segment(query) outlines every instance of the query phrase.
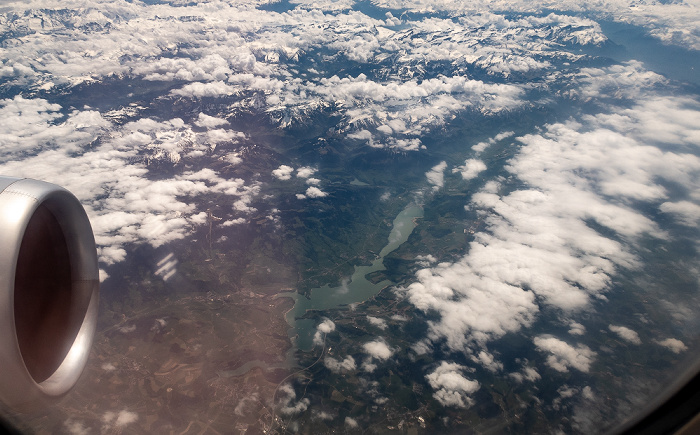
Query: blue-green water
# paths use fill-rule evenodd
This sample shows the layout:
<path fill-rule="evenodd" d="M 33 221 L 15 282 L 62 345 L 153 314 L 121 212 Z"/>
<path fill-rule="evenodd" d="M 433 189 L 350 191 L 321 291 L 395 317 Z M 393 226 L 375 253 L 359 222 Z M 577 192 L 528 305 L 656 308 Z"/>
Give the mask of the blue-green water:
<path fill-rule="evenodd" d="M 365 301 L 375 295 L 392 281 L 385 280 L 375 284 L 365 279 L 368 274 L 385 269 L 383 262 L 385 256 L 396 249 L 407 240 L 415 227 L 415 219 L 423 216 L 423 210 L 421 206 L 411 203 L 397 215 L 393 222 L 393 227 L 386 244 L 372 264 L 368 266 L 356 266 L 353 275 L 340 286 L 334 287 L 326 286 L 313 289 L 310 300 L 294 292 L 284 293 L 280 295 L 291 297 L 295 300 L 295 305 L 287 314 L 287 321 L 291 327 L 289 334 L 292 339 L 296 338 L 296 348 L 307 351 L 313 347 L 313 338 L 317 321 L 310 319 L 297 319 L 310 310 L 323 310 L 340 307 Z"/>

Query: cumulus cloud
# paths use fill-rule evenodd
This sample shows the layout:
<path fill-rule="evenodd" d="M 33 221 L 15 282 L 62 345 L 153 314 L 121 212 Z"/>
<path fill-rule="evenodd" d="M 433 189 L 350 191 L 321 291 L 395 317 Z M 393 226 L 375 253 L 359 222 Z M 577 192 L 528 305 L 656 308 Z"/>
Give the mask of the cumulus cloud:
<path fill-rule="evenodd" d="M 471 357 L 472 361 L 481 365 L 486 369 L 494 373 L 499 371 L 503 369 L 503 364 L 496 360 L 494 356 L 490 353 L 486 351 L 480 351 L 479 353 Z"/>
<path fill-rule="evenodd" d="M 677 339 L 673 338 L 668 338 L 663 340 L 657 341 L 658 344 L 672 351 L 673 353 L 678 354 L 688 349 L 686 345 L 681 341 Z"/>
<path fill-rule="evenodd" d="M 571 322 L 569 326 L 570 328 L 568 332 L 572 335 L 584 335 L 585 333 L 585 327 L 581 324 L 577 322 Z"/>
<path fill-rule="evenodd" d="M 200 126 L 198 127 L 215 128 L 229 123 L 224 119 L 207 115 L 203 113 L 199 113 L 197 121 L 195 121 L 195 125 Z"/>
<path fill-rule="evenodd" d="M 453 350 L 463 350 L 471 345 L 478 345 L 530 325 L 544 304 L 570 312 L 587 308 L 593 298 L 600 298 L 609 289 L 611 278 L 619 268 L 637 269 L 639 261 L 635 254 L 639 237 L 646 235 L 665 240 L 668 236 L 647 214 L 631 205 L 642 202 L 650 206 L 664 202 L 668 194 L 661 179 L 687 186 L 693 192 L 700 188 L 693 174 L 700 170 L 700 159 L 683 148 L 690 145 L 700 126 L 698 103 L 682 97 L 663 97 L 653 94 L 632 107 L 612 108 L 612 113 L 603 113 L 545 127 L 543 132 L 516 138 L 523 146 L 506 168 L 524 184 L 503 194 L 499 183 L 491 182 L 473 196 L 468 208 L 478 210 L 484 217 L 487 229 L 476 234 L 463 258 L 453 263 L 444 263 L 416 272 L 416 281 L 403 290 L 417 308 L 439 314 L 438 320 L 429 322 L 428 340 L 444 340 Z M 680 145 L 674 153 L 649 143 Z M 616 236 L 596 230 L 592 222 Z M 663 120 L 663 127 L 656 129 L 657 117 Z M 573 327 L 574 333 L 583 332 L 583 328 Z"/>
<path fill-rule="evenodd" d="M 411 0 L 407 1 L 389 0 L 375 0 L 377 6 L 396 9 L 401 8 L 414 12 L 449 12 L 453 14 L 463 14 L 470 13 L 474 15 L 483 14 L 483 11 L 504 11 L 536 14 L 544 9 L 565 12 L 585 12 L 601 18 L 609 17 L 624 22 L 630 22 L 648 30 L 651 35 L 666 43 L 679 45 L 697 50 L 700 49 L 700 40 L 697 36 L 698 25 L 692 4 L 683 2 L 673 3 L 654 2 L 637 4 L 632 9 L 628 1 L 619 0 L 591 3 L 582 3 L 572 0 L 556 1 L 546 0 L 532 1 L 524 0 L 504 2 L 499 0 L 487 0 L 465 3 L 449 1 Z M 582 44 L 597 44 L 604 40 L 599 27 L 588 20 L 580 20 L 574 31 L 563 37 L 571 42 Z M 559 20 L 564 21 L 564 17 L 551 14 Z M 554 21 L 551 16 L 544 18 Z"/>
<path fill-rule="evenodd" d="M 498 134 L 484 142 L 481 142 L 473 146 L 472 145 L 472 150 L 476 152 L 477 154 L 482 152 L 491 145 L 508 138 L 513 136 L 515 133 L 512 131 L 507 131 Z"/>
<path fill-rule="evenodd" d="M 303 8 L 313 10 L 336 11 L 341 11 L 351 9 L 355 3 L 355 0 L 290 0 L 290 3 L 295 4 Z"/>
<path fill-rule="evenodd" d="M 282 180 L 287 180 L 291 179 L 291 174 L 293 173 L 294 169 L 294 168 L 287 165 L 280 165 L 278 168 L 272 171 L 272 175 L 276 177 L 277 179 Z"/>
<path fill-rule="evenodd" d="M 670 214 L 681 224 L 690 227 L 696 227 L 700 219 L 700 206 L 690 201 L 680 201 L 676 202 L 665 202 L 660 205 L 659 208 L 662 212 Z"/>
<path fill-rule="evenodd" d="M 441 125 L 454 113 L 477 105 L 483 112 L 494 112 L 516 107 L 521 104 L 522 89 L 513 85 L 490 84 L 461 77 L 443 77 L 425 80 L 419 84 L 413 80 L 401 83 L 378 83 L 369 79 L 362 73 L 356 77 L 333 77 L 321 79 L 320 84 L 309 88 L 309 91 L 331 101 L 341 101 L 348 110 L 347 129 L 349 133 L 347 137 L 369 141 L 370 146 L 391 148 L 406 151 L 415 151 L 421 149 L 422 145 L 418 136 L 436 126 Z M 377 131 L 380 135 L 376 136 L 365 126 L 378 124 Z"/>
<path fill-rule="evenodd" d="M 0 135 L 3 145 L 0 151 L 0 156 L 5 160 L 22 157 L 26 153 L 35 154 L 41 151 L 53 149 L 60 149 L 66 152 L 79 152 L 92 143 L 96 137 L 106 132 L 112 124 L 98 112 L 92 110 L 80 111 L 76 110 L 72 112 L 62 122 L 61 105 L 53 104 L 43 99 L 26 99 L 21 96 L 17 96 L 12 99 L 0 100 L 0 116 L 5 120 L 0 127 Z"/>
<path fill-rule="evenodd" d="M 139 416 L 136 413 L 125 410 L 120 410 L 122 411 L 116 412 L 109 411 L 103 414 L 102 421 L 106 428 L 116 427 L 117 428 L 121 428 L 137 421 Z"/>
<path fill-rule="evenodd" d="M 449 363 L 444 361 L 432 372 L 425 376 L 430 385 L 435 391 L 432 396 L 443 406 L 451 406 L 463 408 L 467 408 L 473 404 L 473 399 L 469 396 L 477 391 L 480 386 L 478 382 L 466 378 L 463 374 L 465 367 L 455 363 Z"/>
<path fill-rule="evenodd" d="M 259 402 L 259 396 L 255 391 L 249 395 L 242 398 L 239 402 L 234 409 L 234 414 L 243 417 L 249 414 L 254 405 Z"/>
<path fill-rule="evenodd" d="M 426 177 L 429 183 L 429 184 L 433 185 L 433 189 L 436 190 L 444 186 L 444 172 L 447 167 L 447 163 L 444 161 L 434 166 L 430 171 L 426 173 Z"/>
<path fill-rule="evenodd" d="M 541 335 L 534 338 L 533 342 L 538 350 L 548 354 L 546 362 L 550 367 L 560 372 L 568 372 L 569 366 L 583 372 L 588 372 L 596 354 L 585 345 L 579 345 L 575 347 L 550 335 Z"/>
<path fill-rule="evenodd" d="M 210 138 L 204 133 L 197 133 L 180 118 L 161 121 L 146 118 L 116 126 L 95 112 L 74 112 L 62 122 L 50 114 L 61 109 L 56 105 L 47 105 L 44 100 L 0 100 L 0 110 L 9 106 L 22 105 L 21 115 L 13 121 L 12 139 L 6 142 L 5 159 L 0 168 L 3 174 L 21 177 L 35 177 L 40 173 L 42 179 L 65 187 L 80 199 L 91 220 L 101 262 L 111 264 L 122 260 L 127 256 L 123 246 L 128 243 L 147 242 L 156 247 L 187 236 L 194 225 L 202 224 L 201 213 L 196 210 L 192 199 L 206 192 L 234 196 L 240 211 L 251 211 L 248 205 L 259 190 L 259 184 L 248 185 L 241 179 L 224 179 L 215 171 L 206 168 L 196 172 L 184 170 L 167 178 L 155 180 L 150 178 L 147 162 L 164 161 L 172 164 L 198 158 L 196 152 L 211 152 Z M 44 147 L 36 145 L 33 132 L 38 122 L 47 122 L 47 132 L 55 128 L 56 142 L 47 141 Z M 29 148 L 33 151 L 28 157 L 21 154 Z"/>
<path fill-rule="evenodd" d="M 211 97 L 220 97 L 234 94 L 236 92 L 236 88 L 226 84 L 222 81 L 215 82 L 202 83 L 198 82 L 188 84 L 179 89 L 171 91 L 171 95 L 194 98 Z"/>
<path fill-rule="evenodd" d="M 246 219 L 241 217 L 236 219 L 223 221 L 220 226 L 226 227 L 230 226 L 239 225 L 247 222 L 247 220 Z"/>
<path fill-rule="evenodd" d="M 519 372 L 514 372 L 509 374 L 509 376 L 518 382 L 521 383 L 526 380 L 532 382 L 534 382 L 542 378 L 535 368 L 526 366 Z"/>
<path fill-rule="evenodd" d="M 368 358 L 363 361 L 362 368 L 365 371 L 370 373 L 374 372 L 377 368 L 378 366 L 377 364 L 373 362 L 372 358 Z"/>
<path fill-rule="evenodd" d="M 626 327 L 622 326 L 612 325 L 612 323 L 609 327 L 610 331 L 614 332 L 621 338 L 633 344 L 638 345 L 642 343 L 638 333 Z"/>
<path fill-rule="evenodd" d="M 324 319 L 324 321 L 319 324 L 317 328 L 320 332 L 325 333 L 329 333 L 335 330 L 335 324 L 329 319 Z"/>
<path fill-rule="evenodd" d="M 645 69 L 642 63 L 637 61 L 630 61 L 624 64 L 611 66 L 604 68 L 582 68 L 578 73 L 577 86 L 567 91 L 570 96 L 574 96 L 585 101 L 595 100 L 603 96 L 612 97 L 616 99 L 637 99 L 644 92 L 668 81 L 663 76 Z"/>
<path fill-rule="evenodd" d="M 394 351 L 380 338 L 380 339 L 369 342 L 364 344 L 363 348 L 366 353 L 372 357 L 379 360 L 387 360 L 392 356 Z"/>
<path fill-rule="evenodd" d="M 459 172 L 464 180 L 468 181 L 475 178 L 483 171 L 487 169 L 486 165 L 481 160 L 475 159 L 467 159 L 464 165 L 453 169 L 453 172 Z"/>
<path fill-rule="evenodd" d="M 428 255 L 418 255 L 416 258 L 417 264 L 418 264 L 424 267 L 427 267 L 437 262 L 437 258 L 430 254 L 426 254 Z"/>
<path fill-rule="evenodd" d="M 335 373 L 340 373 L 345 372 L 352 371 L 356 369 L 356 362 L 352 356 L 348 356 L 341 361 L 329 356 L 324 359 L 324 365 L 330 370 Z"/>
<path fill-rule="evenodd" d="M 383 319 L 376 317 L 367 315 L 367 319 L 371 325 L 375 326 L 383 330 L 387 328 L 388 327 L 387 322 Z"/>
<path fill-rule="evenodd" d="M 353 429 L 359 427 L 359 423 L 354 419 L 348 416 L 348 417 L 345 418 L 345 424 L 348 428 Z"/>
<path fill-rule="evenodd" d="M 313 338 L 313 343 L 317 345 L 323 345 L 325 338 L 326 334 L 335 331 L 335 323 L 329 319 L 324 319 L 318 326 Z"/>
<path fill-rule="evenodd" d="M 285 415 L 293 415 L 298 414 L 307 410 L 310 404 L 310 400 L 306 398 L 296 401 L 296 393 L 293 387 L 289 384 L 284 384 L 278 388 L 281 398 L 279 404 L 281 413 Z"/>
<path fill-rule="evenodd" d="M 449 2 L 453 17 L 412 20 L 410 29 L 390 29 L 403 21 L 390 13 L 380 20 L 351 9 L 352 1 L 297 0 L 298 8 L 334 11 L 322 15 L 297 9 L 284 14 L 285 26 L 279 26 L 279 14 L 250 7 L 249 3 L 225 3 L 189 4 L 185 7 L 133 3 L 126 5 L 110 3 L 85 15 L 71 8 L 71 2 L 31 2 L 21 6 L 31 13 L 14 15 L 9 26 L 25 30 L 4 49 L 0 73 L 11 85 L 30 84 L 42 89 L 123 76 L 185 83 L 170 93 L 172 97 L 199 98 L 236 97 L 230 109 L 267 114 L 282 127 L 308 122 L 313 113 L 332 108 L 342 116 L 339 132 L 351 138 L 362 138 L 372 146 L 392 148 L 404 152 L 425 149 L 420 139 L 424 133 L 449 121 L 458 113 L 469 110 L 489 114 L 515 109 L 526 103 L 526 86 L 488 81 L 494 76 L 501 78 L 551 69 L 552 59 L 577 58 L 561 48 L 563 44 L 599 44 L 606 39 L 595 21 L 569 14 L 527 15 L 514 18 L 502 13 L 502 4 L 490 11 L 492 4 L 487 1 L 476 14 L 470 7 Z M 351 62 L 375 63 L 380 69 L 375 76 L 328 76 L 318 67 L 301 74 L 293 66 L 304 57 L 311 58 L 329 48 Z M 425 67 L 436 63 L 444 66 L 439 77 L 429 77 Z M 474 81 L 463 73 L 465 67 L 474 68 L 487 79 Z M 83 30 L 88 24 L 110 31 L 94 31 L 84 38 Z M 427 9 L 442 10 L 449 4 L 445 2 Z M 335 28 L 335 32 L 324 32 L 323 28 Z M 165 19 L 173 26 L 162 26 Z"/>
<path fill-rule="evenodd" d="M 314 186 L 309 186 L 305 192 L 305 196 L 311 198 L 321 198 L 327 196 L 327 193 Z"/>
<path fill-rule="evenodd" d="M 68 432 L 72 435 L 88 435 L 91 433 L 89 429 L 85 427 L 83 423 L 79 421 L 69 419 L 64 422 L 64 426 Z"/>
<path fill-rule="evenodd" d="M 118 331 L 122 333 L 127 334 L 135 331 L 136 329 L 136 325 L 134 324 L 130 324 L 132 325 L 127 325 L 117 328 Z"/>
<path fill-rule="evenodd" d="M 297 169 L 297 177 L 307 179 L 313 175 L 316 171 L 316 169 L 309 167 L 302 167 Z"/>

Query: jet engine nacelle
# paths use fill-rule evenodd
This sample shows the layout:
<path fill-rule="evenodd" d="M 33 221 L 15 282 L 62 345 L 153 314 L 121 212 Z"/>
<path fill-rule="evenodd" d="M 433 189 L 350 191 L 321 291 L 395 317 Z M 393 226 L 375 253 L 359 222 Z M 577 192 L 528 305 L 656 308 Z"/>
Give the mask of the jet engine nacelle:
<path fill-rule="evenodd" d="M 56 185 L 29 179 L 0 177 L 0 400 L 13 409 L 19 411 L 29 411 L 45 405 L 68 392 L 76 383 L 87 361 L 95 331 L 98 311 L 99 273 L 94 237 L 87 215 L 79 202 L 70 192 Z"/>

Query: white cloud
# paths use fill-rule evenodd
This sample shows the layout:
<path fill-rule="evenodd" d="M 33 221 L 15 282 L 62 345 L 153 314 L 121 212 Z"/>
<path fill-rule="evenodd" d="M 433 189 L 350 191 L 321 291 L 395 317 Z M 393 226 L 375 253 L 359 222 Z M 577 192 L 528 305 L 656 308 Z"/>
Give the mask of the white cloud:
<path fill-rule="evenodd" d="M 103 269 L 99 269 L 99 277 L 100 283 L 104 282 L 108 277 L 109 279 L 109 274 L 104 270 Z"/>
<path fill-rule="evenodd" d="M 488 147 L 498 142 L 513 136 L 515 133 L 511 131 L 502 132 L 485 142 L 481 142 L 473 146 L 472 145 L 472 150 L 476 152 L 476 153 L 480 153 L 484 151 Z"/>
<path fill-rule="evenodd" d="M 478 7 L 444 2 L 440 5 L 430 5 L 429 10 L 453 9 L 454 17 L 412 20 L 410 32 L 386 27 L 398 25 L 403 20 L 387 14 L 385 20 L 374 19 L 349 7 L 353 1 L 297 0 L 299 8 L 335 11 L 324 14 L 296 9 L 285 13 L 282 27 L 279 14 L 254 8 L 248 2 L 229 4 L 222 2 L 183 5 L 107 4 L 86 14 L 71 9 L 78 3 L 49 1 L 13 5 L 18 11 L 29 10 L 13 18 L 12 26 L 31 29 L 4 48 L 0 74 L 15 83 L 46 87 L 102 80 L 106 77 L 134 77 L 149 80 L 186 82 L 170 95 L 190 98 L 236 96 L 232 110 L 264 112 L 284 126 L 307 121 L 314 111 L 334 107 L 342 116 L 339 133 L 369 141 L 371 146 L 386 147 L 402 151 L 415 151 L 425 148 L 420 139 L 426 131 L 443 125 L 464 109 L 490 114 L 522 106 L 526 87 L 518 84 L 504 84 L 466 78 L 461 68 L 468 65 L 492 76 L 506 77 L 551 69 L 552 59 L 577 58 L 561 48 L 563 44 L 597 44 L 606 39 L 595 21 L 569 14 L 527 15 L 515 18 L 493 11 L 510 8 L 489 1 Z M 380 79 L 360 74 L 355 77 L 325 76 L 320 66 L 299 74 L 294 68 L 297 62 L 329 48 L 353 62 L 372 62 L 381 66 Z M 426 77 L 423 65 L 436 62 L 453 64 L 439 77 Z M 96 23 L 108 30 L 85 36 L 81 26 Z M 55 9 L 61 9 L 61 19 L 56 19 Z"/>
<path fill-rule="evenodd" d="M 307 179 L 313 175 L 316 171 L 316 169 L 309 167 L 302 167 L 297 169 L 297 177 Z"/>
<path fill-rule="evenodd" d="M 527 366 L 524 366 L 521 372 L 510 373 L 509 376 L 514 379 L 521 384 L 525 380 L 532 382 L 534 382 L 542 378 L 535 368 Z"/>
<path fill-rule="evenodd" d="M 683 225 L 695 228 L 700 220 L 700 205 L 698 205 L 689 201 L 679 201 L 677 202 L 665 202 L 660 205 L 659 208 L 662 212 L 670 214 Z"/>
<path fill-rule="evenodd" d="M 507 131 L 498 134 L 491 139 L 490 140 L 491 144 L 508 138 L 513 136 L 515 133 L 512 131 Z"/>
<path fill-rule="evenodd" d="M 335 324 L 329 319 L 324 319 L 324 321 L 319 324 L 317 328 L 320 332 L 325 333 L 329 333 L 335 330 Z"/>
<path fill-rule="evenodd" d="M 21 115 L 13 121 L 13 137 L 16 143 L 6 142 L 5 153 L 20 153 L 30 148 L 34 148 L 31 156 L 7 157 L 0 167 L 0 171 L 8 176 L 35 177 L 40 173 L 42 179 L 65 187 L 80 199 L 91 220 L 101 262 L 108 264 L 124 260 L 126 253 L 123 247 L 126 243 L 145 242 L 158 246 L 186 236 L 201 219 L 191 199 L 206 192 L 234 196 L 244 210 L 259 190 L 259 184 L 247 185 L 240 179 L 223 179 L 214 170 L 206 169 L 197 172 L 185 171 L 166 179 L 150 180 L 145 160 L 160 160 L 171 163 L 198 158 L 187 156 L 190 150 L 209 151 L 208 136 L 195 132 L 179 118 L 163 121 L 144 118 L 117 127 L 90 112 L 85 116 L 75 111 L 63 122 L 51 122 L 58 141 L 70 141 L 36 149 L 36 138 L 31 133 L 40 119 L 51 120 L 51 112 L 61 108 L 46 105 L 44 100 L 15 100 L 0 101 L 0 109 L 19 104 L 23 106 Z M 86 127 L 82 122 L 95 122 L 95 127 Z"/>
<path fill-rule="evenodd" d="M 356 362 L 352 356 L 348 356 L 341 361 L 329 356 L 324 359 L 324 365 L 330 370 L 335 373 L 340 373 L 345 372 L 352 371 L 356 369 Z"/>
<path fill-rule="evenodd" d="M 481 365 L 486 369 L 494 373 L 499 371 L 503 369 L 503 364 L 496 360 L 494 356 L 490 353 L 486 351 L 480 351 L 479 353 L 471 357 L 472 361 Z"/>
<path fill-rule="evenodd" d="M 429 266 L 437 262 L 437 258 L 430 254 L 426 254 L 428 255 L 418 255 L 416 258 L 417 263 L 425 267 Z"/>
<path fill-rule="evenodd" d="M 483 171 L 487 169 L 486 165 L 481 160 L 475 159 L 467 159 L 464 165 L 453 169 L 453 172 L 459 172 L 464 180 L 468 181 L 475 178 Z"/>
<path fill-rule="evenodd" d="M 196 82 L 188 84 L 179 89 L 171 91 L 172 96 L 173 95 L 193 98 L 212 97 L 218 97 L 231 95 L 237 92 L 237 88 L 226 84 L 222 81 L 215 82 L 208 82 L 206 83 Z"/>
<path fill-rule="evenodd" d="M 309 85 L 309 91 L 326 100 L 333 101 L 341 101 L 347 109 L 347 121 L 348 137 L 369 141 L 370 146 L 395 148 L 404 151 L 415 151 L 421 149 L 422 145 L 418 136 L 433 127 L 441 125 L 454 113 L 477 105 L 485 114 L 517 107 L 521 102 L 522 91 L 518 86 L 488 84 L 480 81 L 470 80 L 463 77 L 443 77 L 425 80 L 420 83 L 414 80 L 398 83 L 379 83 L 368 79 L 363 73 L 355 77 L 337 77 L 323 78 L 318 85 Z M 366 125 L 377 125 L 377 131 L 383 136 L 392 135 L 385 138 L 374 136 Z"/>
<path fill-rule="evenodd" d="M 70 419 L 66 421 L 65 420 L 64 425 L 67 431 L 72 435 L 88 435 L 91 433 L 89 429 L 85 427 L 83 423 L 79 421 L 71 420 Z"/>
<path fill-rule="evenodd" d="M 134 324 L 130 324 L 132 325 L 127 325 L 117 328 L 118 331 L 122 333 L 127 334 L 135 331 L 136 329 L 136 325 Z"/>
<path fill-rule="evenodd" d="M 387 328 L 388 327 L 387 322 L 383 319 L 376 317 L 367 315 L 367 319 L 371 325 L 375 326 L 383 330 Z"/>
<path fill-rule="evenodd" d="M 677 339 L 673 338 L 668 338 L 663 340 L 657 341 L 658 344 L 669 349 L 674 353 L 678 354 L 688 349 L 688 347 L 681 341 Z"/>
<path fill-rule="evenodd" d="M 34 154 L 41 151 L 52 149 L 60 149 L 66 152 L 78 152 L 84 149 L 94 141 L 95 137 L 107 131 L 110 126 L 110 122 L 104 119 L 98 112 L 90 110 L 84 111 L 72 111 L 62 123 L 61 105 L 52 104 L 43 99 L 26 99 L 21 96 L 17 96 L 12 99 L 0 100 L 0 116 L 4 121 L 0 127 L 0 139 L 3 145 L 0 151 L 0 156 L 5 160 L 22 157 L 26 153 Z"/>
<path fill-rule="evenodd" d="M 700 170 L 700 158 L 685 150 L 698 133 L 700 122 L 700 104 L 684 97 L 663 97 L 653 94 L 630 107 L 612 108 L 610 113 L 602 113 L 558 124 L 547 125 L 541 133 L 523 136 L 517 139 L 523 146 L 505 168 L 522 183 L 502 194 L 498 182 L 490 182 L 473 196 L 469 208 L 478 210 L 486 224 L 486 230 L 476 233 L 464 257 L 453 263 L 445 263 L 416 272 L 416 282 L 401 290 L 418 309 L 439 314 L 437 320 L 429 322 L 428 339 L 434 342 L 444 339 L 452 350 L 462 350 L 473 345 L 481 346 L 488 341 L 530 325 L 544 304 L 569 312 L 586 309 L 593 298 L 602 298 L 618 268 L 638 268 L 640 263 L 635 254 L 640 238 L 646 235 L 662 239 L 669 237 L 643 210 L 636 209 L 634 205 L 641 202 L 652 206 L 666 200 L 668 194 L 663 180 L 686 186 L 691 195 L 700 190 L 700 184 L 693 174 Z M 594 229 L 596 224 L 616 236 L 610 237 Z M 659 118 L 664 125 L 660 130 L 656 128 Z M 571 328 L 574 333 L 583 332 L 583 328 Z M 666 143 L 677 148 L 669 152 Z"/>
<path fill-rule="evenodd" d="M 138 419 L 138 414 L 126 410 L 122 410 L 117 413 L 110 411 L 103 414 L 102 421 L 105 425 L 106 428 L 116 427 L 117 428 L 121 428 L 137 421 Z"/>
<path fill-rule="evenodd" d="M 296 398 L 296 394 L 293 388 L 290 384 L 284 384 L 279 387 L 280 397 L 280 412 L 285 415 L 294 415 L 306 411 L 310 405 L 310 401 L 307 397 L 300 400 L 295 402 Z"/>
<path fill-rule="evenodd" d="M 351 9 L 355 3 L 355 0 L 290 0 L 290 3 L 295 4 L 303 8 L 313 10 L 336 11 L 341 11 Z"/>
<path fill-rule="evenodd" d="M 115 423 L 116 427 L 122 427 L 134 422 L 138 420 L 138 416 L 136 413 L 123 410 L 118 413 Z"/>
<path fill-rule="evenodd" d="M 538 372 L 534 368 L 530 367 L 525 367 L 523 370 L 523 374 L 524 378 L 528 380 L 533 382 L 540 379 L 541 377 Z"/>
<path fill-rule="evenodd" d="M 444 172 L 447 167 L 447 163 L 444 161 L 434 166 L 430 171 L 426 173 L 426 177 L 429 183 L 434 186 L 433 189 L 436 190 L 444 186 Z"/>
<path fill-rule="evenodd" d="M 585 327 L 581 324 L 577 322 L 571 322 L 569 326 L 570 328 L 568 332 L 572 335 L 584 335 L 585 333 Z"/>
<path fill-rule="evenodd" d="M 214 149 L 216 145 L 225 142 L 231 142 L 236 143 L 245 138 L 245 135 L 242 133 L 230 130 L 220 129 L 211 129 L 205 133 L 209 144 L 212 150 Z M 199 152 L 203 154 L 200 150 Z"/>
<path fill-rule="evenodd" d="M 246 219 L 241 217 L 236 219 L 223 221 L 220 226 L 226 227 L 230 226 L 243 224 L 247 222 L 247 220 Z"/>
<path fill-rule="evenodd" d="M 537 1 L 521 0 L 517 1 L 485 0 L 469 2 L 456 2 L 449 0 L 410 0 L 406 1 L 390 0 L 374 0 L 374 4 L 380 7 L 423 13 L 441 11 L 453 14 L 489 15 L 483 11 L 505 11 L 537 14 L 544 10 L 567 12 L 585 12 L 602 19 L 612 19 L 646 28 L 651 35 L 668 44 L 675 44 L 698 50 L 700 46 L 696 8 L 689 2 L 668 3 L 662 2 L 636 3 L 631 6 L 627 0 L 582 3 L 572 0 L 541 0 Z M 580 44 L 595 44 L 601 42 L 601 34 L 599 26 L 590 24 L 591 20 L 579 19 L 576 30 L 565 36 L 566 40 Z M 573 24 L 576 18 L 552 14 L 556 18 L 544 17 L 539 20 L 571 20 L 569 24 Z"/>
<path fill-rule="evenodd" d="M 443 361 L 434 371 L 425 376 L 433 389 L 436 390 L 433 396 L 436 400 L 444 406 L 453 406 L 463 408 L 467 408 L 473 404 L 473 399 L 469 396 L 477 391 L 480 387 L 477 381 L 470 380 L 463 376 L 465 367 L 455 363 L 450 363 Z"/>
<path fill-rule="evenodd" d="M 546 362 L 551 368 L 561 372 L 568 372 L 568 368 L 571 367 L 583 372 L 588 372 L 596 354 L 585 345 L 572 346 L 565 342 L 549 335 L 541 335 L 534 338 L 533 342 L 538 350 L 548 354 Z"/>
<path fill-rule="evenodd" d="M 231 152 L 233 153 L 229 153 L 222 157 L 219 158 L 233 165 L 236 165 L 242 162 L 243 160 L 240 155 L 240 154 L 236 152 Z"/>
<path fill-rule="evenodd" d="M 614 332 L 621 338 L 633 344 L 638 345 L 642 343 L 637 332 L 634 331 L 626 327 L 622 326 L 612 325 L 612 323 L 609 327 L 610 331 Z"/>
<path fill-rule="evenodd" d="M 319 324 L 313 338 L 313 343 L 317 345 L 323 345 L 325 339 L 325 335 L 335 330 L 335 323 L 329 319 L 326 318 Z"/>
<path fill-rule="evenodd" d="M 244 417 L 254 410 L 254 406 L 259 402 L 259 397 L 258 393 L 254 392 L 249 395 L 242 398 L 239 402 L 234 409 L 234 414 L 238 416 Z"/>
<path fill-rule="evenodd" d="M 348 416 L 348 417 L 345 418 L 345 424 L 348 428 L 353 429 L 354 429 L 360 426 L 359 425 L 358 422 L 354 419 Z"/>
<path fill-rule="evenodd" d="M 363 361 L 362 368 L 365 371 L 371 373 L 378 368 L 377 364 L 373 363 L 371 358 L 368 358 Z"/>
<path fill-rule="evenodd" d="M 364 351 L 370 356 L 379 360 L 387 360 L 392 356 L 394 351 L 380 338 L 379 340 L 375 340 L 364 344 L 363 347 Z"/>
<path fill-rule="evenodd" d="M 280 165 L 278 168 L 272 171 L 272 175 L 276 177 L 277 179 L 282 180 L 287 180 L 291 179 L 291 175 L 294 170 L 294 168 L 287 165 Z"/>
<path fill-rule="evenodd" d="M 327 193 L 314 186 L 309 186 L 311 187 L 308 187 L 305 193 L 306 196 L 310 198 L 321 198 L 327 196 Z"/>
<path fill-rule="evenodd" d="M 314 411 L 314 418 L 317 418 L 322 420 L 329 421 L 333 420 L 335 417 L 332 415 L 326 412 L 322 411 Z"/>
<path fill-rule="evenodd" d="M 203 113 L 199 113 L 197 122 L 195 120 L 195 125 L 202 127 L 209 128 L 213 128 L 228 124 L 228 122 L 224 119 L 207 115 Z"/>

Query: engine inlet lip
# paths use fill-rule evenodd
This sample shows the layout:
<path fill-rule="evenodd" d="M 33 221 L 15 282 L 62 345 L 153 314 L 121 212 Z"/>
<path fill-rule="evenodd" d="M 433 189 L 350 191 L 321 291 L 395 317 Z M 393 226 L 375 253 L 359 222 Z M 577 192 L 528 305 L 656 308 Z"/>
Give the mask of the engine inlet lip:
<path fill-rule="evenodd" d="M 0 177 L 0 368 L 0 400 L 12 409 L 22 412 L 37 409 L 66 394 L 77 382 L 87 362 L 95 332 L 98 310 L 99 288 L 99 273 L 94 238 L 88 217 L 80 203 L 70 192 L 58 186 L 37 180 Z M 70 267 L 71 312 L 65 314 L 77 322 L 75 336 L 65 337 L 72 342 L 64 358 L 50 376 L 37 382 L 27 368 L 18 340 L 15 313 L 15 280 L 20 249 L 30 220 L 39 207 L 46 207 L 55 218 L 65 239 Z"/>

